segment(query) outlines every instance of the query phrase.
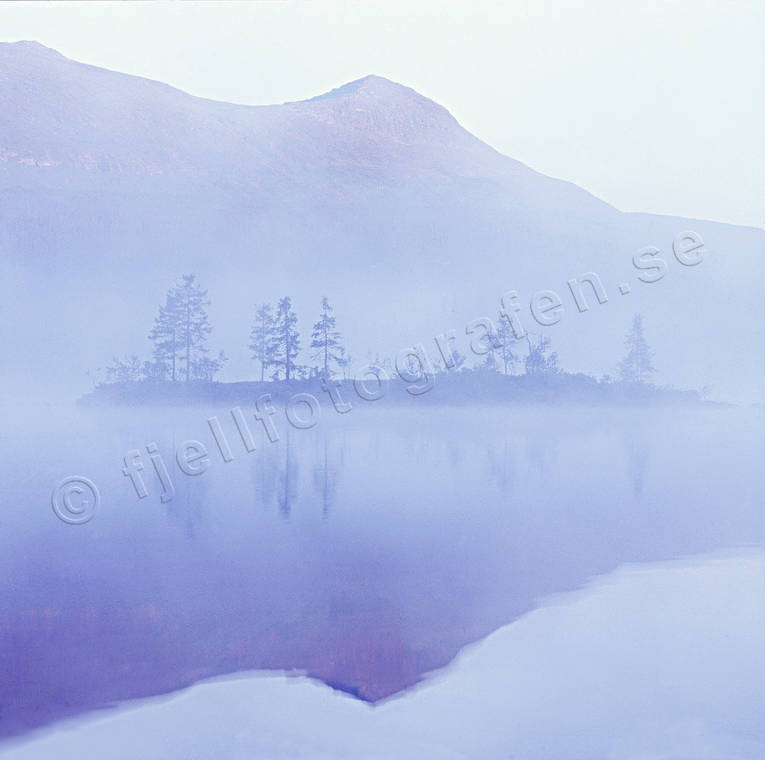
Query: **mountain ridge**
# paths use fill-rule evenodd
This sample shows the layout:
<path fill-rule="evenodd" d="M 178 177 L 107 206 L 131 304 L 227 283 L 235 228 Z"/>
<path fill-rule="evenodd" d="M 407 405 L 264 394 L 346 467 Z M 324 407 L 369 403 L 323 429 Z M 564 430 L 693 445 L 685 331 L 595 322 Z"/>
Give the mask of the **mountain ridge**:
<path fill-rule="evenodd" d="M 342 185 L 342 175 L 351 163 L 385 184 L 414 180 L 415 167 L 426 174 L 419 182 L 441 181 L 453 173 L 499 182 L 515 174 L 544 177 L 514 158 L 503 155 L 463 128 L 446 108 L 410 88 L 373 73 L 308 99 L 268 105 L 244 105 L 196 97 L 162 82 L 81 63 L 35 42 L 0 43 L 0 101 L 6 105 L 0 117 L 0 165 L 55 167 L 144 175 L 169 174 L 202 176 L 223 183 L 236 174 L 238 187 L 249 178 L 255 187 L 278 192 L 266 179 L 277 181 L 289 175 L 297 151 L 310 143 L 319 149 L 301 157 L 315 168 L 334 175 L 329 182 Z M 18 129 L 19 115 L 32 129 Z M 348 187 L 341 187 L 337 194 L 348 195 Z"/>
<path fill-rule="evenodd" d="M 195 272 L 213 297 L 214 348 L 225 348 L 231 359 L 224 380 L 247 380 L 252 370 L 244 327 L 254 304 L 290 294 L 302 318 L 325 295 L 331 297 L 353 356 L 386 355 L 456 327 L 465 341 L 465 324 L 498 311 L 501 294 L 514 289 L 527 299 L 538 289 L 553 287 L 565 297 L 569 278 L 595 271 L 605 283 L 611 301 L 580 316 L 569 302 L 566 320 L 548 330 L 565 370 L 612 373 L 634 311 L 642 311 L 656 350 L 661 382 L 688 388 L 726 388 L 716 398 L 762 398 L 760 370 L 753 365 L 738 373 L 738 357 L 758 346 L 757 326 L 747 321 L 745 304 L 754 301 L 763 236 L 758 229 L 620 211 L 571 183 L 545 176 L 494 149 L 464 129 L 445 108 L 407 87 L 371 74 L 312 98 L 279 105 L 247 106 L 202 99 L 155 81 L 78 63 L 36 43 L 3 43 L 0 50 L 0 273 L 8 289 L 0 329 L 13 373 L 25 389 L 35 377 L 44 388 L 52 356 L 56 357 L 59 376 L 73 398 L 85 392 L 85 368 L 102 366 L 116 353 L 146 353 L 146 336 L 165 291 L 182 272 Z M 633 282 L 626 299 L 617 286 L 638 276 L 631 259 L 644 246 L 657 246 L 672 263 L 672 240 L 692 226 L 717 254 L 693 271 L 677 265 L 664 286 Z M 716 304 L 726 319 L 716 319 L 714 309 L 699 310 L 699 303 Z M 537 330 L 526 302 L 523 312 L 527 327 Z M 710 361 L 707 345 L 714 340 L 719 361 Z M 72 300 L 72 292 L 87 292 L 87 298 Z"/>

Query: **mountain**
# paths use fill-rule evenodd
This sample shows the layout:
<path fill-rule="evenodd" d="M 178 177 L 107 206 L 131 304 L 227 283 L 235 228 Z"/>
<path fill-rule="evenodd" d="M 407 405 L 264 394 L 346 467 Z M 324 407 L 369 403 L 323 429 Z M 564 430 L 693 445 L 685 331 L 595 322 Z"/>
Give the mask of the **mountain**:
<path fill-rule="evenodd" d="M 484 176 L 501 180 L 512 174 L 534 174 L 518 162 L 505 158 L 465 131 L 445 109 L 408 88 L 376 76 L 368 76 L 307 101 L 271 106 L 241 106 L 196 98 L 159 83 L 78 63 L 32 41 L 0 46 L 3 100 L 9 107 L 0 118 L 4 142 L 1 155 L 4 163 L 139 176 L 164 175 L 213 180 L 239 189 L 295 192 L 294 183 L 319 178 L 325 190 L 327 179 L 338 191 L 350 185 L 356 193 L 370 181 L 396 182 L 404 178 L 433 181 L 456 177 Z"/>
<path fill-rule="evenodd" d="M 547 330 L 567 370 L 613 373 L 632 312 L 643 311 L 648 339 L 655 348 L 660 382 L 689 387 L 710 386 L 713 396 L 735 400 L 762 399 L 762 329 L 749 315 L 757 297 L 764 239 L 762 231 L 702 221 L 621 212 L 574 185 L 544 176 L 491 148 L 462 128 L 447 110 L 407 87 L 370 75 L 306 101 L 264 106 L 233 105 L 194 97 L 166 85 L 72 61 L 36 42 L 0 43 L 0 242 L 4 295 L 0 315 L 6 375 L 13 387 L 50 390 L 54 368 L 57 392 L 76 395 L 88 389 L 85 371 L 103 365 L 115 354 L 149 352 L 146 337 L 166 289 L 184 271 L 196 272 L 212 297 L 213 344 L 231 355 L 228 378 L 246 378 L 254 372 L 245 347 L 255 303 L 290 293 L 297 306 L 301 330 L 308 331 L 324 294 L 330 296 L 358 368 L 370 351 L 385 354 L 422 342 L 436 358 L 434 336 L 454 328 L 465 342 L 465 324 L 478 317 L 495 316 L 504 291 L 519 290 L 526 328 L 540 332 L 527 306 L 534 291 L 554 288 L 566 309 L 561 321 Z M 566 282 L 588 271 L 599 274 L 609 302 L 579 313 Z M 706 242 L 706 259 L 696 267 L 681 266 L 672 255 L 672 240 L 687 229 L 697 231 Z M 649 244 L 659 247 L 667 263 L 666 276 L 656 283 L 640 282 L 631 257 Z"/>

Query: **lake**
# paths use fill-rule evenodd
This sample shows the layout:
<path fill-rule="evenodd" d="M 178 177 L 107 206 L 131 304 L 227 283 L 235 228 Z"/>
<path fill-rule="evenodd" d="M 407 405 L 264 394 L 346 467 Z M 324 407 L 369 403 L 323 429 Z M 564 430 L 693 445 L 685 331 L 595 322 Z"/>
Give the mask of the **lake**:
<path fill-rule="evenodd" d="M 3 586 L 0 614 L 0 737 L 20 736 L 57 720 L 132 699 L 173 692 L 209 677 L 257 669 L 301 672 L 367 702 L 379 702 L 405 693 L 433 671 L 448 666 L 463 648 L 545 604 L 553 595 L 572 591 L 629 563 L 654 563 L 718 551 L 764 546 L 763 409 L 714 407 L 673 408 L 462 406 L 417 405 L 403 408 L 362 404 L 343 416 L 326 409 L 313 429 L 295 429 L 275 415 L 279 440 L 271 443 L 245 406 L 256 451 L 248 452 L 228 408 L 83 409 L 56 407 L 5 410 L 4 493 L 0 555 Z M 66 476 L 85 475 L 97 485 L 101 500 L 94 518 L 82 526 L 63 523 L 51 509 L 51 489 Z M 205 444 L 205 473 L 184 475 L 174 456 L 185 440 Z M 141 499 L 123 469 L 132 450 L 139 450 L 146 497 Z M 147 447 L 161 456 L 175 495 L 166 502 Z M 207 421 L 216 416 L 229 451 L 224 462 Z"/>

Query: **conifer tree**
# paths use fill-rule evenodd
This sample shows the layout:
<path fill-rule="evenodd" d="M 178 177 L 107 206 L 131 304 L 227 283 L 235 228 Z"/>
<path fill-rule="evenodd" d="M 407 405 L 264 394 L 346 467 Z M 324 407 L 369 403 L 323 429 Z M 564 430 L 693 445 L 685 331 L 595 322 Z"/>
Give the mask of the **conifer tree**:
<path fill-rule="evenodd" d="M 207 291 L 202 290 L 195 282 L 195 275 L 184 275 L 181 281 L 173 290 L 173 299 L 177 305 L 178 322 L 179 326 L 178 332 L 181 348 L 181 361 L 187 382 L 191 379 L 193 364 L 205 358 L 208 352 L 205 343 L 211 331 L 206 308 L 211 303 L 207 299 Z"/>
<path fill-rule="evenodd" d="M 173 382 L 177 380 L 177 353 L 179 348 L 178 339 L 178 331 L 179 321 L 178 306 L 173 297 L 172 290 L 167 293 L 165 304 L 159 306 L 159 313 L 155 320 L 154 326 L 148 337 L 154 343 L 153 356 L 153 371 L 156 378 L 165 379 L 168 375 Z"/>
<path fill-rule="evenodd" d="M 508 375 L 513 366 L 518 362 L 518 356 L 512 351 L 512 344 L 517 341 L 513 330 L 509 321 L 500 315 L 496 337 L 497 339 L 497 352 L 502 365 L 504 374 Z"/>
<path fill-rule="evenodd" d="M 256 313 L 254 322 L 251 330 L 249 347 L 252 352 L 252 358 L 258 361 L 260 366 L 260 381 L 264 382 L 266 369 L 273 364 L 275 352 L 275 322 L 272 305 L 263 303 Z"/>
<path fill-rule="evenodd" d="M 284 372 L 284 379 L 288 381 L 294 377 L 295 362 L 300 350 L 300 338 L 296 327 L 297 317 L 292 307 L 291 299 L 287 296 L 279 300 L 274 322 L 274 330 L 273 353 L 271 364 L 276 367 L 274 377 L 278 378 L 280 372 Z"/>
<path fill-rule="evenodd" d="M 336 320 L 332 313 L 333 309 L 329 303 L 327 297 L 323 297 L 320 319 L 313 327 L 312 340 L 310 348 L 315 350 L 311 357 L 321 362 L 323 376 L 327 378 L 331 377 L 331 365 L 343 366 L 344 355 L 345 351 L 342 345 L 342 336 L 336 329 Z"/>
<path fill-rule="evenodd" d="M 643 320 L 641 314 L 635 314 L 631 328 L 625 337 L 625 345 L 627 349 L 627 353 L 618 366 L 621 379 L 626 382 L 643 383 L 647 382 L 656 371 L 652 364 L 653 354 L 646 341 L 643 330 Z"/>
<path fill-rule="evenodd" d="M 552 375 L 557 374 L 560 370 L 558 363 L 557 353 L 551 351 L 551 343 L 550 339 L 541 335 L 538 341 L 532 341 L 531 337 L 527 335 L 528 349 L 528 353 L 525 359 L 525 370 L 527 375 Z"/>
<path fill-rule="evenodd" d="M 153 328 L 148 338 L 154 342 L 154 364 L 164 368 L 164 373 L 174 381 L 182 374 L 187 382 L 192 379 L 195 364 L 200 367 L 208 352 L 205 343 L 211 331 L 207 311 L 209 304 L 206 291 L 196 284 L 194 275 L 185 275 L 167 294 L 165 305 L 161 306 Z M 204 374 L 208 374 L 209 366 L 205 364 L 206 368 Z"/>

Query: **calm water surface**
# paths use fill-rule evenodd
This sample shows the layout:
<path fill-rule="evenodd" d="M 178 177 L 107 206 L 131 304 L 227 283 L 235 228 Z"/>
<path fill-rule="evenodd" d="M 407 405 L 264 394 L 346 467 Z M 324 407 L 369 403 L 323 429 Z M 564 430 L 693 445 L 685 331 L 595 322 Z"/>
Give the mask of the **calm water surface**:
<path fill-rule="evenodd" d="M 447 665 L 462 648 L 533 609 L 548 595 L 577 588 L 625 563 L 653 562 L 734 547 L 765 545 L 762 409 L 451 408 L 413 405 L 405 409 L 363 407 L 341 417 L 326 409 L 316 428 L 297 431 L 275 416 L 280 441 L 269 443 L 254 419 L 250 423 L 258 450 L 248 454 L 227 409 L 61 410 L 6 410 L 0 572 L 3 579 L 0 612 L 0 737 L 19 735 L 63 717 L 128 699 L 175 691 L 205 677 L 251 669 L 295 669 L 368 701 L 382 700 L 415 684 L 428 672 Z M 96 518 L 84 526 L 68 526 L 53 516 L 50 488 L 65 475 L 83 474 L 97 482 L 102 499 Z M 179 471 L 174 451 L 189 438 L 206 444 L 210 460 L 206 473 L 192 478 Z M 121 470 L 125 454 L 141 449 L 148 497 L 140 500 Z M 156 442 L 174 484 L 175 496 L 165 504 L 145 446 Z M 234 459 L 224 463 L 206 423 L 209 416 L 218 415 Z"/>

